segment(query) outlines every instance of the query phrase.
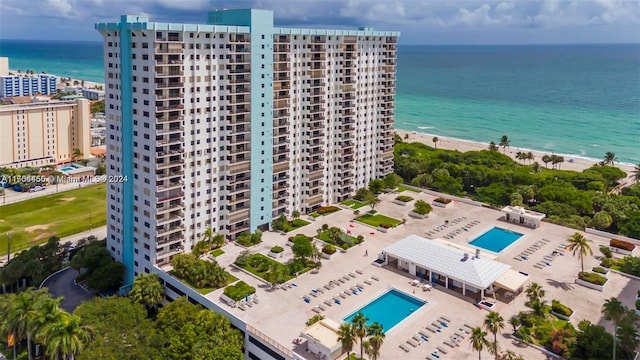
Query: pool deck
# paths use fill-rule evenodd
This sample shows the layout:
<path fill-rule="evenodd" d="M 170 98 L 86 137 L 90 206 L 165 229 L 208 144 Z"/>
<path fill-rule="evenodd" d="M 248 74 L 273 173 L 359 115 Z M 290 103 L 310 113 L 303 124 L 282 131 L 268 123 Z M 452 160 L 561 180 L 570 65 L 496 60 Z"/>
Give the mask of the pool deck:
<path fill-rule="evenodd" d="M 473 351 L 467 337 L 454 349 L 442 343 L 465 325 L 479 326 L 487 313 L 452 291 L 436 287 L 428 291 L 412 286 L 410 277 L 406 274 L 370 265 L 383 248 L 411 234 L 431 238 L 426 232 L 456 218 L 464 216 L 467 220 L 448 227 L 453 230 L 475 219 L 481 223 L 447 241 L 459 244 L 465 244 L 495 226 L 524 234 L 522 238 L 496 256 L 497 260 L 510 265 L 515 270 L 529 273 L 532 282 L 537 282 L 545 289 L 547 302 L 557 298 L 576 312 L 572 321 L 575 326 L 582 318 L 602 325 L 612 331 L 611 322 L 603 320 L 600 310 L 605 299 L 616 297 L 626 306 L 633 308 L 636 292 L 640 287 L 640 282 L 617 274 L 610 274 L 606 292 L 600 292 L 577 285 L 574 280 L 580 268 L 579 259 L 566 252 L 541 269 L 534 266 L 552 252 L 576 231 L 571 229 L 543 222 L 540 228 L 532 229 L 501 221 L 502 213 L 496 210 L 458 203 L 446 208 L 436 208 L 426 219 L 415 219 L 408 216 L 414 202 L 405 207 L 392 202 L 398 194 L 387 194 L 380 197 L 382 201 L 376 208 L 379 213 L 399 219 L 406 219 L 407 223 L 385 233 L 352 221 L 352 210 L 342 210 L 331 215 L 318 218 L 310 224 L 286 235 L 270 232 L 263 233 L 263 242 L 249 250 L 266 254 L 272 246 L 279 245 L 285 248 L 284 258 L 278 260 L 284 262 L 292 257 L 291 248 L 285 245 L 288 237 L 300 233 L 313 236 L 322 224 L 351 230 L 353 236 L 364 235 L 366 241 L 344 253 L 337 252 L 330 260 L 322 260 L 322 267 L 318 273 L 306 273 L 293 280 L 297 287 L 274 290 L 254 277 L 229 266 L 245 248 L 230 243 L 223 248 L 225 253 L 217 258 L 218 262 L 235 276 L 256 287 L 259 303 L 243 310 L 222 304 L 219 299 L 223 289 L 205 295 L 269 337 L 305 358 L 316 359 L 304 351 L 305 345 L 295 345 L 294 341 L 306 327 L 304 323 L 316 313 L 312 309 L 321 304 L 325 309 L 321 314 L 337 322 L 380 295 L 392 287 L 429 302 L 387 332 L 380 359 L 423 359 L 439 346 L 447 351 L 445 359 L 468 359 L 478 355 Z M 546 357 L 539 351 L 528 347 L 519 347 L 515 341 L 508 339 L 510 327 L 507 323 L 505 329 L 497 337 L 502 350 L 511 349 L 529 359 L 537 359 Z M 524 294 L 520 294 L 509 304 L 498 302 L 496 308 L 505 320 L 522 310 L 526 310 Z M 442 315 L 451 319 L 450 326 L 436 333 L 432 333 L 424 328 Z M 430 334 L 430 341 L 414 347 L 405 342 L 421 330 Z M 513 258 L 542 239 L 550 241 L 521 261 Z M 590 240 L 594 255 L 599 255 L 598 246 L 608 245 L 608 238 L 584 234 Z M 364 291 L 360 294 L 341 297 L 339 293 L 357 284 L 363 285 Z M 322 286 L 345 276 L 351 279 L 329 291 Z M 430 202 L 435 197 L 422 193 L 405 192 L 401 194 Z M 600 263 L 592 255 L 584 259 L 586 270 Z M 335 295 L 340 299 L 342 305 L 325 305 L 324 300 L 331 300 Z M 403 343 L 411 349 L 407 354 L 397 346 Z M 310 293 L 313 288 L 324 292 L 314 297 Z M 360 213 L 367 211 L 370 207 L 362 207 Z M 304 296 L 310 299 L 310 304 L 302 300 Z M 484 357 L 492 358 L 485 350 Z M 353 350 L 360 351 L 357 344 Z M 380 280 L 371 280 L 372 275 Z M 449 231 L 439 231 L 443 235 Z"/>

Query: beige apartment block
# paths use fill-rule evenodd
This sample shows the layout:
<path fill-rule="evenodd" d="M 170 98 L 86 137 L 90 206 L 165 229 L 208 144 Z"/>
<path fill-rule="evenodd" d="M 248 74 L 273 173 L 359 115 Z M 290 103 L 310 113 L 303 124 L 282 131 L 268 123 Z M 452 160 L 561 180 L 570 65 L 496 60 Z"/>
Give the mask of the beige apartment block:
<path fill-rule="evenodd" d="M 84 98 L 71 101 L 56 101 L 0 106 L 0 167 L 6 167 L 17 168 L 31 166 L 55 165 L 71 161 L 74 149 L 78 149 L 87 157 L 90 153 L 91 140 L 90 127 L 90 102 Z"/>

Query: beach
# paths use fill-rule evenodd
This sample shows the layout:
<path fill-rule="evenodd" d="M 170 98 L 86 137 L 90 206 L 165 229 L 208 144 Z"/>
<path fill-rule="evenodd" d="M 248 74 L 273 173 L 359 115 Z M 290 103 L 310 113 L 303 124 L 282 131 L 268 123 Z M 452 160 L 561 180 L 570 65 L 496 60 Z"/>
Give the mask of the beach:
<path fill-rule="evenodd" d="M 404 142 L 419 142 L 434 147 L 433 138 L 437 136 L 438 140 L 436 144 L 438 149 L 456 150 L 463 152 L 470 151 L 487 150 L 489 146 L 489 142 L 483 143 L 453 138 L 427 133 L 408 131 L 396 129 L 396 133 L 402 138 Z M 560 169 L 565 170 L 571 170 L 580 172 L 600 162 L 600 160 L 586 158 L 563 154 L 556 154 L 565 157 L 565 162 L 560 165 Z M 543 167 L 545 166 L 542 160 L 542 155 L 552 155 L 551 153 L 538 151 L 511 146 L 506 148 L 505 154 L 519 162 L 515 157 L 518 152 L 531 152 L 534 156 L 534 160 L 524 162 L 529 163 L 537 162 Z M 622 183 L 631 184 L 631 174 L 635 167 L 624 164 L 616 164 L 616 166 L 626 172 L 628 176 Z M 503 148 L 499 148 L 499 152 L 503 152 Z"/>

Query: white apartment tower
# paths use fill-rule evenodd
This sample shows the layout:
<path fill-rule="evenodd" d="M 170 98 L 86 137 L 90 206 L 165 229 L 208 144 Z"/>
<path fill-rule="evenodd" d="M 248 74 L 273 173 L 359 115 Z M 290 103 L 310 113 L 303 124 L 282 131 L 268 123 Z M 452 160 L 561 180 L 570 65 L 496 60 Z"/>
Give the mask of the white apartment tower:
<path fill-rule="evenodd" d="M 107 174 L 122 176 L 123 182 L 108 184 L 108 248 L 128 269 L 125 284 L 131 284 L 134 274 L 168 263 L 172 255 L 191 249 L 207 228 L 233 239 L 241 232 L 268 229 L 273 219 L 297 209 L 304 214 L 324 205 L 344 200 L 372 180 L 393 172 L 393 139 L 396 45 L 398 33 L 368 29 L 348 30 L 274 28 L 272 11 L 248 9 L 209 12 L 207 24 L 156 23 L 142 17 L 122 16 L 120 22 L 95 24 L 104 39 L 107 133 Z"/>

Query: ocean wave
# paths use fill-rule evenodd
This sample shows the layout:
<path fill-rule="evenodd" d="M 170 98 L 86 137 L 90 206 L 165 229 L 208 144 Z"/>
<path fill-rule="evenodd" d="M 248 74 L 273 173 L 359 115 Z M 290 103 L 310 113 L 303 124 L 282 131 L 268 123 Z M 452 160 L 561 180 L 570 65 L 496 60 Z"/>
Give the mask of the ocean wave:
<path fill-rule="evenodd" d="M 424 130 L 433 129 L 436 127 L 430 126 L 418 126 L 418 129 Z"/>

